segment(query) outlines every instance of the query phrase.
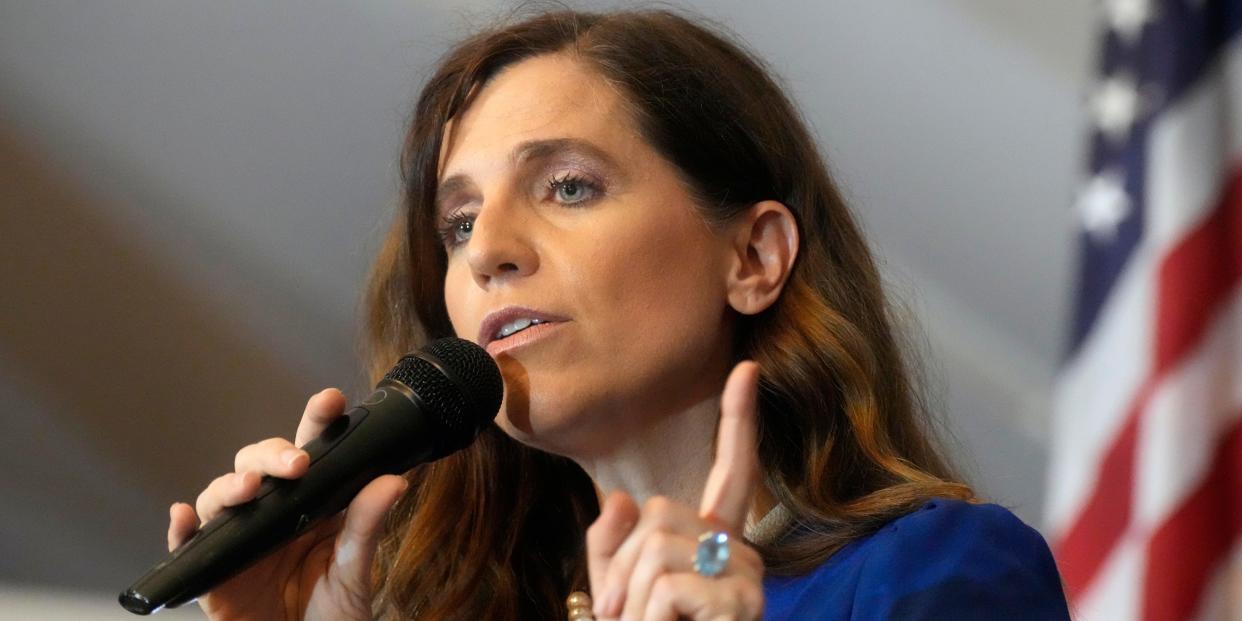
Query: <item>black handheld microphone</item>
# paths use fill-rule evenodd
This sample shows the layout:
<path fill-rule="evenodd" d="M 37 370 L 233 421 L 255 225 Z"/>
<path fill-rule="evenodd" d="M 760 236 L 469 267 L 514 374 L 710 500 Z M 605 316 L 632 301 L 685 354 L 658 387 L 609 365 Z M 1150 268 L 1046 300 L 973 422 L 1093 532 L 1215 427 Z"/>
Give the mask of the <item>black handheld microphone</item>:
<path fill-rule="evenodd" d="M 503 394 L 503 382 L 496 364 L 481 347 L 462 339 L 444 338 L 406 356 L 379 382 L 373 394 L 333 423 L 316 439 L 300 447 L 311 456 L 307 472 L 297 479 L 266 478 L 254 500 L 222 511 L 118 597 L 123 608 L 143 616 L 165 607 L 175 607 L 194 599 L 244 569 L 326 517 L 339 513 L 366 484 L 382 474 L 399 474 L 419 464 L 439 458 L 466 447 L 497 414 Z"/>

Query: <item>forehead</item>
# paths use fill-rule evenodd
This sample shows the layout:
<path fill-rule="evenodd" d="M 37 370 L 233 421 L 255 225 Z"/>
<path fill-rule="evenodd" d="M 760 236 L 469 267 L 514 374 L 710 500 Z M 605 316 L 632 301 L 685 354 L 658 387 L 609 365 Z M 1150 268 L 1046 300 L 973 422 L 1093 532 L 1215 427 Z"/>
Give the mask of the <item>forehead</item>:
<path fill-rule="evenodd" d="M 501 71 L 484 86 L 467 109 L 447 124 L 440 160 L 441 178 L 458 173 L 481 172 L 506 157 L 516 145 L 532 140 L 550 138 L 575 138 L 588 141 L 623 158 L 635 155 L 634 151 L 641 146 L 624 101 L 616 88 L 581 62 L 565 54 L 550 54 L 523 60 Z"/>

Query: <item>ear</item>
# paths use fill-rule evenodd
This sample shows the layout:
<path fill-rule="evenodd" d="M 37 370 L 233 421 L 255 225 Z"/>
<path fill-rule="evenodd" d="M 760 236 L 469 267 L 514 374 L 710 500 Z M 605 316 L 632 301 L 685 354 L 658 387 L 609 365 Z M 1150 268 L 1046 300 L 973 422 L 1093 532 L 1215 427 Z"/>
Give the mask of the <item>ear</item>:
<path fill-rule="evenodd" d="M 796 221 L 789 209 L 782 203 L 772 200 L 755 203 L 731 225 L 733 243 L 730 269 L 727 278 L 727 298 L 730 306 L 739 313 L 750 315 L 757 314 L 772 305 L 779 295 L 790 273 L 799 249 L 799 239 Z"/>

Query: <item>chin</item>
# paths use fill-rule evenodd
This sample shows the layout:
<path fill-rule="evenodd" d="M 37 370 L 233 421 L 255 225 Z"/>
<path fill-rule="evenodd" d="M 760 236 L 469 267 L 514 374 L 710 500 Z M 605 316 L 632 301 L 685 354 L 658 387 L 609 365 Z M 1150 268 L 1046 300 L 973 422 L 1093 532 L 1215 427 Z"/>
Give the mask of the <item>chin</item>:
<path fill-rule="evenodd" d="M 510 408 L 504 403 L 496 419 L 496 424 L 505 434 L 526 446 L 565 457 L 573 458 L 592 452 L 591 446 L 599 441 L 599 436 L 608 434 L 591 433 L 590 429 L 596 426 L 587 423 L 588 415 L 565 408 Z"/>

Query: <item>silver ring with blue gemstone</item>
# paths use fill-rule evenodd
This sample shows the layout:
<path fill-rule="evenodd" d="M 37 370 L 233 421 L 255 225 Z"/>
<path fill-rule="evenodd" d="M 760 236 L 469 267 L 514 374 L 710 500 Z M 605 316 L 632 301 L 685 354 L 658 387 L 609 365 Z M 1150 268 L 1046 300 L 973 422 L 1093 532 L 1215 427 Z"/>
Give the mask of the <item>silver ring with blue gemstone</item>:
<path fill-rule="evenodd" d="M 693 568 L 695 572 L 705 577 L 715 577 L 724 571 L 730 556 L 729 543 L 729 535 L 722 531 L 708 531 L 700 535 L 693 560 Z"/>

